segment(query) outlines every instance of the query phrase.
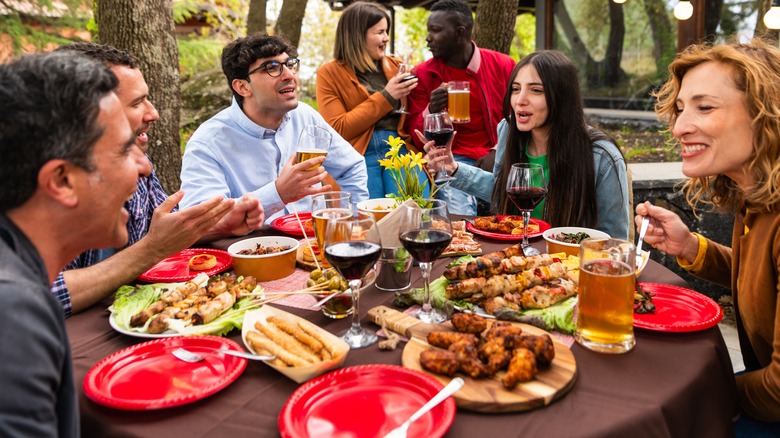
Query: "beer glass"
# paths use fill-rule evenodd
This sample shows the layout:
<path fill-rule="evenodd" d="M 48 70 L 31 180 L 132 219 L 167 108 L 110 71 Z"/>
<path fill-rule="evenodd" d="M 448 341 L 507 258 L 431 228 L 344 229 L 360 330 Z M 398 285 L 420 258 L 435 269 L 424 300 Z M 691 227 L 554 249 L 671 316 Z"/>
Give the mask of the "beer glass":
<path fill-rule="evenodd" d="M 306 125 L 300 135 L 296 154 L 295 163 L 297 164 L 309 159 L 320 156 L 326 156 L 330 147 L 332 139 L 331 133 L 325 128 L 315 125 Z M 308 169 L 316 168 L 317 166 Z"/>
<path fill-rule="evenodd" d="M 448 112 L 453 123 L 470 123 L 470 83 L 467 81 L 450 81 L 447 86 L 448 94 Z"/>
<path fill-rule="evenodd" d="M 348 217 L 352 215 L 352 198 L 350 193 L 343 191 L 332 191 L 317 194 L 312 196 L 312 219 L 316 242 L 320 253 L 318 257 L 326 266 L 326 260 L 323 254 L 323 247 L 325 231 L 329 220 L 344 217 Z"/>
<path fill-rule="evenodd" d="M 634 346 L 635 342 L 633 330 L 633 299 L 635 287 L 635 272 L 636 266 L 635 247 L 631 242 L 619 239 L 609 239 L 587 238 L 580 243 L 580 262 L 578 311 L 575 334 L 575 339 L 584 347 L 594 351 L 613 354 L 629 352 Z"/>

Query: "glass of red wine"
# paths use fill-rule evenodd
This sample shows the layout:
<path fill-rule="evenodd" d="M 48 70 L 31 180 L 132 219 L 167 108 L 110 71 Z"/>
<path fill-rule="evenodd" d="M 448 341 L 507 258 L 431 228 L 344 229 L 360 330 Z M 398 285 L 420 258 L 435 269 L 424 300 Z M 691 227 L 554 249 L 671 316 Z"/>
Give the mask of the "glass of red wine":
<path fill-rule="evenodd" d="M 522 247 L 525 255 L 537 255 L 541 253 L 530 245 L 528 241 L 528 224 L 530 220 L 531 213 L 534 209 L 545 197 L 547 193 L 547 186 L 542 166 L 537 164 L 523 163 L 516 163 L 512 165 L 507 181 L 507 196 L 521 212 L 524 226 Z"/>
<path fill-rule="evenodd" d="M 429 323 L 437 323 L 446 321 L 447 316 L 442 310 L 432 307 L 430 301 L 429 275 L 434 262 L 449 245 L 452 239 L 452 229 L 448 215 L 446 202 L 438 199 L 423 199 L 418 201 L 424 208 L 416 204 L 404 204 L 402 207 L 399 232 L 399 238 L 403 246 L 419 264 L 424 282 L 424 298 L 422 307 L 414 316 L 424 322 Z"/>
<path fill-rule="evenodd" d="M 329 219 L 326 229 L 324 241 L 324 250 L 325 256 L 329 263 L 348 281 L 353 302 L 352 323 L 350 329 L 341 335 L 342 339 L 349 344 L 351 348 L 362 348 L 377 342 L 377 335 L 361 327 L 359 317 L 359 297 L 362 279 L 378 260 L 381 253 L 381 243 L 379 230 L 372 214 L 358 212 L 353 216 Z"/>
<path fill-rule="evenodd" d="M 433 139 L 435 148 L 445 148 L 449 142 L 453 135 L 454 131 L 452 122 L 447 112 L 442 112 L 438 113 L 433 113 L 429 114 L 424 117 L 424 135 L 429 141 Z M 454 178 L 447 173 L 446 167 L 443 164 L 434 177 L 434 182 L 439 185 L 450 182 Z"/>

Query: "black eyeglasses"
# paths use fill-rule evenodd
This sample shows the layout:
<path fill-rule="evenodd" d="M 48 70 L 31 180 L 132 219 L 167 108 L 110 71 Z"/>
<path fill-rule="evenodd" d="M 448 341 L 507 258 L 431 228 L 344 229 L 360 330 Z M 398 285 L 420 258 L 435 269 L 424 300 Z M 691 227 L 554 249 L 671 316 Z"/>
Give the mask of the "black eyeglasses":
<path fill-rule="evenodd" d="M 270 77 L 278 77 L 282 74 L 283 66 L 286 66 L 292 73 L 297 73 L 300 63 L 299 58 L 289 58 L 288 60 L 282 63 L 272 60 L 263 63 L 255 69 L 251 70 L 247 73 L 247 79 L 252 74 L 260 70 L 264 70 Z"/>

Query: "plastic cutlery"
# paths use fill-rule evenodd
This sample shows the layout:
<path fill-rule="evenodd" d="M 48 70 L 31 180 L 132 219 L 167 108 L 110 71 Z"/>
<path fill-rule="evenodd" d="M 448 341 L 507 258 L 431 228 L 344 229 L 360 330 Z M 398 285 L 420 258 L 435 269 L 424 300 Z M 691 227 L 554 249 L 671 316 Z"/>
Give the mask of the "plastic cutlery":
<path fill-rule="evenodd" d="M 386 438 L 403 438 L 407 437 L 407 432 L 411 424 L 456 392 L 464 385 L 463 378 L 457 377 L 452 380 L 430 400 L 417 411 L 406 421 L 401 425 L 383 437 Z"/>
<path fill-rule="evenodd" d="M 644 216 L 641 223 L 640 227 L 640 231 L 636 248 L 636 254 L 641 257 L 642 251 L 643 239 L 644 239 L 646 232 L 648 228 L 650 217 L 648 216 Z"/>
<path fill-rule="evenodd" d="M 224 354 L 252 360 L 273 360 L 277 356 L 269 355 L 258 355 L 226 349 L 220 349 L 218 350 L 214 350 L 213 353 L 220 353 Z M 193 363 L 201 361 L 206 357 L 204 355 L 187 350 L 183 348 L 179 348 L 171 352 L 177 358 L 183 361 Z"/>

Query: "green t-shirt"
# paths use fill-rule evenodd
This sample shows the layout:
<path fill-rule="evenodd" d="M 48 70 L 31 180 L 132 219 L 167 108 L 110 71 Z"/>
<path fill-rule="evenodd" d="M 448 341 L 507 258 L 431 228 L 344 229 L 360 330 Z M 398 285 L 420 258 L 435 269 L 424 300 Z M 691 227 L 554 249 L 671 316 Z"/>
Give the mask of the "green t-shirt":
<path fill-rule="evenodd" d="M 549 184 L 549 175 L 548 160 L 546 155 L 536 157 L 530 156 L 526 151 L 526 156 L 529 163 L 533 164 L 537 164 L 542 166 L 545 179 Z M 531 218 L 544 219 L 543 213 L 544 211 L 545 200 L 542 200 L 534 209 L 531 215 Z"/>

